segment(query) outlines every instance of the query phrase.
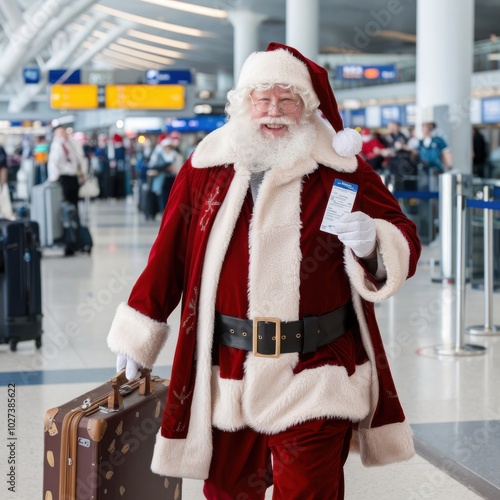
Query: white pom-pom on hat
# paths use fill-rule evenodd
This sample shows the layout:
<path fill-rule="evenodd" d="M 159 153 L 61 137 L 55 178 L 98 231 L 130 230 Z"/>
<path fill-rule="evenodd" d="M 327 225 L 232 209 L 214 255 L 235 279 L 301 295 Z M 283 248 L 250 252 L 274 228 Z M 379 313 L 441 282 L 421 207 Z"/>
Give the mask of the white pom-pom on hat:
<path fill-rule="evenodd" d="M 349 128 L 345 128 L 335 134 L 332 141 L 332 145 L 335 150 L 339 156 L 346 157 L 350 157 L 354 156 L 360 152 L 362 147 L 362 141 L 361 136 L 356 130 Z"/>

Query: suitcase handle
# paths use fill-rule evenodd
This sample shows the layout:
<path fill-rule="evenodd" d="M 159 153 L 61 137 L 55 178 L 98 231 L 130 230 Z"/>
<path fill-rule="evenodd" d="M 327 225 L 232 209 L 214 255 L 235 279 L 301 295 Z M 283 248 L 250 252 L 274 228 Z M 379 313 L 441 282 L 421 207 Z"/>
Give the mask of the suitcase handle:
<path fill-rule="evenodd" d="M 125 375 L 125 369 L 123 369 L 114 376 L 111 381 L 112 387 L 112 391 L 108 397 L 108 410 L 115 411 L 119 409 L 123 406 L 123 398 L 120 392 L 120 387 L 129 382 Z M 154 383 L 151 379 L 151 369 L 144 369 L 146 368 L 140 370 L 141 374 L 139 385 L 139 395 L 143 396 L 147 396 L 154 392 Z"/>

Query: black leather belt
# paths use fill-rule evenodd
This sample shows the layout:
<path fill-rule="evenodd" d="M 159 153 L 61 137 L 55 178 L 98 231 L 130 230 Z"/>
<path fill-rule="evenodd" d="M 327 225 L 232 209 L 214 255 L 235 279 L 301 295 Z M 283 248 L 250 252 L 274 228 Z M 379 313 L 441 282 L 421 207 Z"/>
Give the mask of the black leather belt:
<path fill-rule="evenodd" d="M 272 357 L 277 357 L 282 353 L 311 353 L 316 351 L 318 347 L 325 345 L 340 337 L 354 325 L 356 321 L 351 302 L 329 313 L 319 316 L 307 316 L 300 320 L 288 322 L 282 322 L 278 319 L 269 317 L 257 318 L 253 320 L 239 318 L 215 313 L 215 341 L 226 346 L 253 352 L 255 356 Z"/>

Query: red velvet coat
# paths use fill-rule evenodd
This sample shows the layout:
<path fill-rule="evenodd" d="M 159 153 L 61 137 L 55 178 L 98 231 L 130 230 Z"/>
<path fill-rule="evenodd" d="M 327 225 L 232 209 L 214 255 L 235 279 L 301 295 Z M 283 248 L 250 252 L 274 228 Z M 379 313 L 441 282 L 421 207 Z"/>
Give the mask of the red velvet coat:
<path fill-rule="evenodd" d="M 134 287 L 127 303 L 120 305 L 107 340 L 112 351 L 126 354 L 145 366 L 152 366 L 167 336 L 167 319 L 182 297 L 181 324 L 165 411 L 151 467 L 159 474 L 206 479 L 211 459 L 211 426 L 233 431 L 248 424 L 260 432 L 275 433 L 301 421 L 322 416 L 349 418 L 359 423 L 359 443 L 364 464 L 373 465 L 408 459 L 414 454 L 411 431 L 399 403 L 372 304 L 393 295 L 414 272 L 421 249 L 414 224 L 401 212 L 399 205 L 383 185 L 378 175 L 360 158 L 340 158 L 331 147 L 331 132 L 318 121 L 317 139 L 307 156 L 266 173 L 254 207 L 249 192 L 249 169 L 239 161 L 231 142 L 230 123 L 206 137 L 179 173 L 146 267 Z M 240 317 L 275 316 L 285 322 L 330 311 L 352 300 L 360 324 L 331 347 L 320 348 L 315 355 L 284 354 L 277 360 L 264 359 L 226 348 L 213 350 L 213 321 L 215 310 Z M 359 185 L 353 211 L 360 210 L 375 218 L 379 253 L 387 274 L 385 280 L 377 283 L 350 250 L 344 248 L 336 237 L 318 230 L 335 178 Z"/>

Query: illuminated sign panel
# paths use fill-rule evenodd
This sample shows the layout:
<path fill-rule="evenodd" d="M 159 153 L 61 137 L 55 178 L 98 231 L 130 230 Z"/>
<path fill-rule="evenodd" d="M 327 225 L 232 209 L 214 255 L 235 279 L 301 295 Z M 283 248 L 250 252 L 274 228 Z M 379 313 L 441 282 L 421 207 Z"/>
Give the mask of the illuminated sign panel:
<path fill-rule="evenodd" d="M 500 122 L 500 98 L 496 97 L 491 98 L 487 98 L 482 100 L 482 123 L 496 123 Z"/>
<path fill-rule="evenodd" d="M 28 68 L 24 68 L 23 71 L 24 82 L 27 84 L 35 84 L 39 83 L 40 79 L 40 72 L 39 68 L 35 67 L 30 67 Z"/>
<path fill-rule="evenodd" d="M 346 80 L 366 80 L 389 81 L 396 81 L 398 74 L 396 65 L 382 65 L 384 66 L 376 65 L 372 66 L 358 65 L 342 65 L 337 67 L 337 79 Z"/>
<path fill-rule="evenodd" d="M 146 84 L 192 84 L 192 75 L 190 70 L 146 70 Z"/>
<path fill-rule="evenodd" d="M 53 109 L 94 109 L 98 107 L 98 86 L 85 84 L 73 85 L 52 85 L 50 88 L 50 107 Z"/>
<path fill-rule="evenodd" d="M 81 84 L 81 74 L 80 70 L 60 69 L 51 69 L 48 73 L 48 78 L 49 84 Z"/>
<path fill-rule="evenodd" d="M 177 110 L 183 109 L 185 104 L 185 88 L 181 85 L 107 85 L 106 90 L 105 107 L 110 108 L 133 109 L 153 109 L 164 110 L 168 109 Z"/>

